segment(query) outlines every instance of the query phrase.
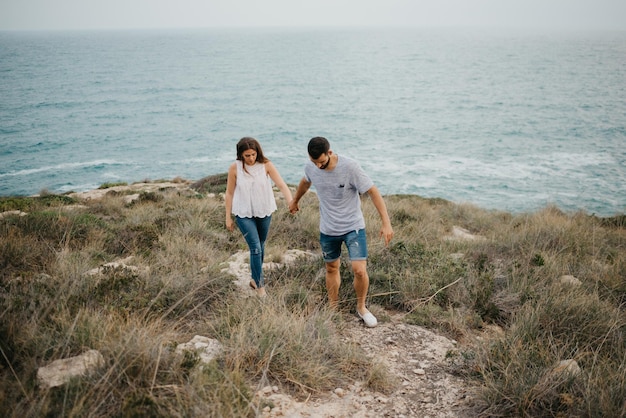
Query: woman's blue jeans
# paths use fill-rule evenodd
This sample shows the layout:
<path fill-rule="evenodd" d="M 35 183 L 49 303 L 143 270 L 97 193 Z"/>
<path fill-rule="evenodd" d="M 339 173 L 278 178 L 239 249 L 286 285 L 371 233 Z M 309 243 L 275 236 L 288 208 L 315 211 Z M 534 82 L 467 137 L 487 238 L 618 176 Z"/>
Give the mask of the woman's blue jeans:
<path fill-rule="evenodd" d="M 250 252 L 250 268 L 252 277 L 258 289 L 264 286 L 264 280 L 262 268 L 264 257 L 265 244 L 269 231 L 271 220 L 271 215 L 263 218 L 254 217 L 250 218 L 235 217 L 236 222 L 248 245 Z"/>

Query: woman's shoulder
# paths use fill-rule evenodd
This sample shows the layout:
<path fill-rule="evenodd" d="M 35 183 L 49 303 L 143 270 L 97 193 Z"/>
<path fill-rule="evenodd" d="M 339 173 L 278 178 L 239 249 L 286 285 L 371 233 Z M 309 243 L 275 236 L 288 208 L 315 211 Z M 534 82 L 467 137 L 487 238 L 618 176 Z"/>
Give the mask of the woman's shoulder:
<path fill-rule="evenodd" d="M 237 161 L 235 161 L 231 163 L 228 169 L 229 172 L 232 172 L 236 174 L 237 170 Z"/>

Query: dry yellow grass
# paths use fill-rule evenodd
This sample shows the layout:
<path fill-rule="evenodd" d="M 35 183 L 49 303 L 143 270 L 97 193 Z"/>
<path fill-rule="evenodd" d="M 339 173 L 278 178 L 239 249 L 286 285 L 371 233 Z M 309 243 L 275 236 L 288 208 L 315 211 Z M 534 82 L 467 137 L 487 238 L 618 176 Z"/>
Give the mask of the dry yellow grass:
<path fill-rule="evenodd" d="M 146 193 L 129 205 L 118 192 L 97 201 L 77 202 L 66 195 L 0 199 L 0 211 L 21 210 L 28 214 L 0 218 L 0 410 L 15 416 L 251 416 L 264 406 L 254 404 L 253 390 L 268 383 L 279 384 L 297 396 L 327 390 L 343 380 L 360 380 L 383 392 L 394 384 L 381 365 L 366 359 L 359 350 L 336 337 L 343 324 L 341 313 L 355 310 L 352 287 L 343 285 L 339 313 L 326 309 L 324 284 L 316 278 L 322 266 L 320 260 L 306 260 L 268 273 L 271 304 L 241 297 L 221 265 L 233 254 L 247 248 L 239 235 L 228 233 L 223 226 L 223 204 L 219 196 L 210 198 L 191 192 L 162 191 Z M 506 416 L 626 416 L 626 234 L 623 215 L 603 220 L 583 213 L 566 214 L 551 206 L 533 213 L 511 214 L 415 196 L 389 196 L 385 197 L 396 235 L 388 248 L 378 238 L 379 218 L 369 199 L 363 198 L 370 250 L 370 304 L 380 310 L 389 309 L 407 312 L 407 321 L 448 333 L 463 343 L 457 353 L 450 353 L 450 366 L 479 388 L 474 414 Z M 311 192 L 303 199 L 298 217 L 289 216 L 282 201 L 272 222 L 267 261 L 278 261 L 287 248 L 318 251 L 318 203 Z M 60 388 L 40 390 L 35 381 L 36 368 L 56 359 L 78 354 L 91 347 L 102 351 L 107 365 L 94 376 L 79 378 Z M 200 370 L 196 357 L 177 358 L 172 348 L 198 334 L 220 339 L 226 350 L 217 360 Z M 582 373 L 553 380 L 548 373 L 562 359 L 576 359 Z M 87 275 L 88 270 L 128 257 L 133 268 L 108 268 L 100 275 Z M 480 238 L 463 240 L 449 238 L 458 226 Z M 204 193 L 223 186 L 218 180 L 197 183 Z M 573 275 L 581 282 L 577 287 L 559 282 L 561 275 Z M 481 340 L 473 338 L 492 326 L 500 330 Z M 352 281 L 347 261 L 342 264 L 345 283 Z"/>

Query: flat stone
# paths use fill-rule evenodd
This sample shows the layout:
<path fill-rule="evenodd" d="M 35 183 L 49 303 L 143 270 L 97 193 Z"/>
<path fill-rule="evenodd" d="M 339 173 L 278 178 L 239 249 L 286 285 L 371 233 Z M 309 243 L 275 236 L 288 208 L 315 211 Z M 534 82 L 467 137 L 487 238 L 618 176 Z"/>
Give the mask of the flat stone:
<path fill-rule="evenodd" d="M 49 365 L 39 368 L 37 372 L 37 378 L 41 387 L 50 388 L 60 386 L 68 382 L 74 377 L 87 375 L 91 373 L 104 365 L 104 359 L 101 353 L 97 350 L 90 350 L 80 355 L 64 359 L 55 360 Z"/>
<path fill-rule="evenodd" d="M 582 284 L 581 281 L 574 276 L 572 275 L 563 275 L 561 276 L 560 276 L 559 280 L 562 284 L 566 284 L 574 286 L 579 286 Z"/>
<path fill-rule="evenodd" d="M 196 335 L 189 342 L 180 344 L 176 348 L 175 352 L 181 355 L 186 351 L 195 352 L 199 357 L 201 363 L 207 364 L 221 354 L 223 347 L 219 341 L 204 336 Z"/>

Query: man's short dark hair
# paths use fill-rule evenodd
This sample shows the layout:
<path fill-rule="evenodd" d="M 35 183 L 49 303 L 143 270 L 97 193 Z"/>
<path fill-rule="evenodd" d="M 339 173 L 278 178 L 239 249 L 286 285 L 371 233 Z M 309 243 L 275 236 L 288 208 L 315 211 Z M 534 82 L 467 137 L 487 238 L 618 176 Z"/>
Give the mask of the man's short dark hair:
<path fill-rule="evenodd" d="M 327 154 L 330 148 L 330 145 L 327 139 L 323 137 L 314 137 L 309 141 L 308 146 L 308 153 L 311 158 L 315 160 L 319 158 L 323 154 Z"/>

